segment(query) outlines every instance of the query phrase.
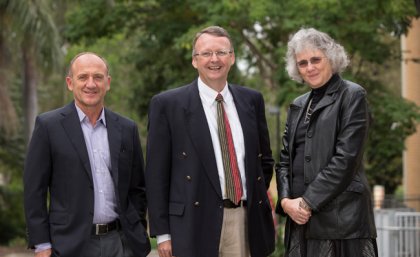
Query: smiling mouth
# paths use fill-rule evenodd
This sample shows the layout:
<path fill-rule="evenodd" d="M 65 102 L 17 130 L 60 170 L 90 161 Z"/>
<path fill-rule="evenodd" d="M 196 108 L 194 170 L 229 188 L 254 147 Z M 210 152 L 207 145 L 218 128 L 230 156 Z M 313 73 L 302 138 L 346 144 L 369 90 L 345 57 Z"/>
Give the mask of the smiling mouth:
<path fill-rule="evenodd" d="M 90 95 L 95 95 L 97 93 L 95 92 L 84 92 L 85 94 Z"/>
<path fill-rule="evenodd" d="M 212 70 L 220 70 L 221 68 L 221 66 L 210 66 L 209 69 Z"/>

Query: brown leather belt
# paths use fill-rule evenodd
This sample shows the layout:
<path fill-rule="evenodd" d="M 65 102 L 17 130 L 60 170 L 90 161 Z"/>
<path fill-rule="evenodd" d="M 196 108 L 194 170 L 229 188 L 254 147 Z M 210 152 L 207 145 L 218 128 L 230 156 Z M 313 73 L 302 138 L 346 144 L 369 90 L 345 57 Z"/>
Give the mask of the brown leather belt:
<path fill-rule="evenodd" d="M 239 201 L 238 204 L 233 203 L 232 201 L 228 199 L 224 199 L 223 202 L 224 209 L 225 208 L 231 208 L 246 207 L 247 205 L 247 201 L 243 200 Z"/>
<path fill-rule="evenodd" d="M 121 227 L 120 226 L 119 220 L 116 220 L 112 222 L 107 224 L 94 224 L 92 225 L 92 229 L 91 231 L 92 235 L 105 235 L 110 232 L 116 230 L 117 230 Z"/>

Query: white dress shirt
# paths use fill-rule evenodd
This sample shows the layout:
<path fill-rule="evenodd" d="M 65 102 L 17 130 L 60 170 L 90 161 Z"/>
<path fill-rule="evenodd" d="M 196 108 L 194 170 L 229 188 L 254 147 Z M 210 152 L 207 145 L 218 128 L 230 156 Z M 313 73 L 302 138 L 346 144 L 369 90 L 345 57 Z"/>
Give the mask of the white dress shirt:
<path fill-rule="evenodd" d="M 245 149 L 243 132 L 232 94 L 228 89 L 228 84 L 225 85 L 224 89 L 220 92 L 218 92 L 208 86 L 198 77 L 198 88 L 200 97 L 209 127 L 216 160 L 219 178 L 223 199 L 227 199 L 225 185 L 225 177 L 222 156 L 218 134 L 217 113 L 217 106 L 216 97 L 219 93 L 223 96 L 224 102 L 224 108 L 228 118 L 231 129 L 235 149 L 243 190 L 242 200 L 247 200 L 247 193 L 245 171 Z M 170 234 L 165 234 L 163 235 L 157 235 L 157 242 L 158 244 L 165 241 L 171 240 Z"/>
<path fill-rule="evenodd" d="M 218 92 L 207 86 L 199 77 L 198 82 L 198 88 L 201 100 L 209 127 L 214 150 L 222 193 L 223 199 L 226 199 L 225 178 L 221 149 L 219 140 L 217 118 L 217 106 L 216 97 L 219 93 L 223 96 L 224 102 L 223 102 L 225 111 L 227 115 L 231 129 L 235 149 L 243 190 L 242 200 L 246 200 L 247 196 L 245 170 L 245 148 L 242 127 L 238 115 L 232 94 L 228 89 L 227 83 L 222 92 Z"/>

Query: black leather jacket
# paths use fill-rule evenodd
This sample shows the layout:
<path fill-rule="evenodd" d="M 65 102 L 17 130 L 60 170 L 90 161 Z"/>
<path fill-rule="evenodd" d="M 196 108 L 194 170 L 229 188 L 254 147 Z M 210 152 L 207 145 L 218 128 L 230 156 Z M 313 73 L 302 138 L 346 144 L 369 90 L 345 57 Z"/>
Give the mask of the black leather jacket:
<path fill-rule="evenodd" d="M 376 237 L 376 232 L 371 201 L 371 195 L 363 167 L 363 152 L 367 136 L 370 119 L 366 98 L 366 92 L 362 87 L 352 82 L 341 79 L 338 75 L 334 75 L 333 82 L 327 89 L 323 97 L 316 106 L 308 126 L 306 133 L 304 157 L 304 178 L 306 190 L 302 196 L 312 209 L 312 216 L 307 224 L 307 238 L 318 239 L 335 239 L 368 238 Z M 279 204 L 282 198 L 291 198 L 292 167 L 294 140 L 297 124 L 308 103 L 309 92 L 295 99 L 289 108 L 285 132 L 284 133 L 280 164 L 276 167 L 276 175 L 279 199 L 276 211 L 281 214 L 286 215 Z M 285 232 L 288 237 L 288 225 Z"/>

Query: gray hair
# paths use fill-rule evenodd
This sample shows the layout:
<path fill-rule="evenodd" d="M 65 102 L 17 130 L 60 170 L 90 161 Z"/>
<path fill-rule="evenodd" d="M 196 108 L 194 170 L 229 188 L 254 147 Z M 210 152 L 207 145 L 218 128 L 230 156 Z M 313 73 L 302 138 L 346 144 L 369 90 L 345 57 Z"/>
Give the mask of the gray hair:
<path fill-rule="evenodd" d="M 193 48 L 192 53 L 193 57 L 195 53 L 195 46 L 198 39 L 201 35 L 206 34 L 207 34 L 218 37 L 226 37 L 229 41 L 231 46 L 230 49 L 231 51 L 235 50 L 233 48 L 233 42 L 231 37 L 227 31 L 223 28 L 219 26 L 211 26 L 206 28 L 205 28 L 196 34 L 193 41 L 192 46 Z"/>
<path fill-rule="evenodd" d="M 294 34 L 288 43 L 288 47 L 285 60 L 286 60 L 286 69 L 290 78 L 301 83 L 304 82 L 299 72 L 296 61 L 296 55 L 306 50 L 319 50 L 323 52 L 329 61 L 332 69 L 333 74 L 344 72 L 350 61 L 343 47 L 332 39 L 328 34 L 319 31 L 313 28 L 302 28 Z"/>

